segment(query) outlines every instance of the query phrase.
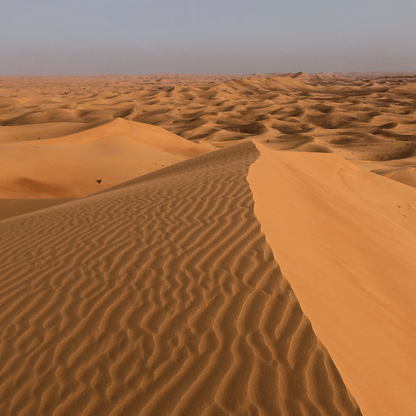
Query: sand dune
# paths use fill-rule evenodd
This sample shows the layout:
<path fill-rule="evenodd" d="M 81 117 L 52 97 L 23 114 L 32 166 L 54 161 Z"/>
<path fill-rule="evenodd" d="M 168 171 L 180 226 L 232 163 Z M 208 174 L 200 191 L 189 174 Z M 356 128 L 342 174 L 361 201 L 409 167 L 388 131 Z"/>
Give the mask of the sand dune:
<path fill-rule="evenodd" d="M 168 168 L 124 187 L 52 208 L 0 222 L 0 288 L 1 362 L 5 364 L 0 370 L 0 412 L 9 415 L 192 415 L 237 414 L 270 415 L 287 414 L 294 415 L 361 415 L 358 407 L 348 392 L 327 351 L 316 337 L 289 284 L 280 272 L 253 212 L 253 199 L 246 177 L 250 166 L 258 156 L 255 145 L 247 143 L 212 153 L 178 165 L 174 173 Z"/>
<path fill-rule="evenodd" d="M 160 128 L 119 119 L 109 123 L 71 135 L 52 139 L 25 140 L 0 144 L 0 198 L 63 198 L 84 196 L 144 174 L 210 151 L 206 148 L 185 140 Z"/>
<path fill-rule="evenodd" d="M 26 135 L 14 127 L 30 126 L 26 134 L 32 138 L 51 138 L 55 129 L 55 137 L 92 127 L 121 117 L 128 120 L 159 126 L 190 141 L 210 143 L 218 147 L 228 146 L 242 140 L 253 139 L 279 150 L 336 153 L 349 160 L 380 162 L 384 171 L 416 168 L 416 134 L 415 75 L 392 76 L 388 74 L 362 74 L 358 77 L 335 76 L 330 74 L 310 75 L 299 73 L 276 76 L 272 74 L 245 76 L 194 76 L 163 74 L 152 76 L 54 77 L 1 77 L 0 141 L 15 141 Z M 415 179 L 414 171 L 408 171 L 404 180 L 413 187 Z M 45 132 L 39 130 L 38 124 L 45 125 Z"/>
<path fill-rule="evenodd" d="M 416 320 L 416 189 L 359 169 L 339 156 L 322 154 L 305 154 L 290 152 L 275 152 L 257 143 L 261 153 L 260 159 L 250 168 L 249 182 L 254 194 L 256 214 L 276 259 L 295 291 L 318 336 L 328 349 L 347 385 L 360 405 L 364 415 L 375 416 L 398 414 L 407 415 L 413 414 L 416 408 L 416 357 L 414 352 L 416 348 L 415 324 Z"/>
<path fill-rule="evenodd" d="M 377 173 L 388 178 L 392 179 L 396 181 L 416 188 L 416 167 L 406 167 L 406 164 L 403 164 L 403 166 L 398 168 L 383 168 L 379 170 L 375 169 L 373 172 Z"/>
<path fill-rule="evenodd" d="M 0 415 L 13 415 L 274 415 L 360 415 L 371 416 L 412 415 L 415 411 L 415 346 L 416 158 L 416 77 L 412 75 L 367 74 L 343 75 L 295 73 L 227 76 L 183 75 L 76 77 L 0 77 Z"/>
<path fill-rule="evenodd" d="M 39 199 L 26 199 L 22 198 L 16 199 L 0 199 L 0 221 L 5 219 L 14 217 L 54 206 L 73 201 L 73 198 L 61 198 Z"/>
<path fill-rule="evenodd" d="M 60 137 L 76 133 L 95 127 L 94 123 L 73 123 L 57 122 L 55 123 L 48 123 L 24 125 L 20 125 L 5 127 L 1 128 L 0 143 L 21 142 L 21 141 L 38 140 Z"/>

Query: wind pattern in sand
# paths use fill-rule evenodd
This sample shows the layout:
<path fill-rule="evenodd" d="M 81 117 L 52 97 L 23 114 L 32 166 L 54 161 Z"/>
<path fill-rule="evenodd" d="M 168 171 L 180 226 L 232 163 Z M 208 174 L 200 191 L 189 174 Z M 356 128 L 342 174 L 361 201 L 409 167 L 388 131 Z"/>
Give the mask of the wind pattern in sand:
<path fill-rule="evenodd" d="M 313 416 L 361 415 L 360 410 L 346 388 L 329 355 L 314 333 L 289 284 L 280 272 L 254 214 L 254 201 L 246 178 L 250 165 L 259 157 L 255 145 L 247 142 L 178 164 L 92 197 L 0 222 L 0 414 L 10 416 L 44 416 L 217 415 L 256 415 Z"/>

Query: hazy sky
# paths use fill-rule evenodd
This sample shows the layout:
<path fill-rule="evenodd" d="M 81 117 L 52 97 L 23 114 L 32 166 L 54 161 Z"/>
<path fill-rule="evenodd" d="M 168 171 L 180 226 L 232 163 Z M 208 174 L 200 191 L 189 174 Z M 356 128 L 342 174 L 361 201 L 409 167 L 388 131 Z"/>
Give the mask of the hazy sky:
<path fill-rule="evenodd" d="M 175 73 L 255 73 L 268 72 L 399 71 L 416 70 L 416 0 L 221 0 L 65 0 L 0 0 L 0 75 L 90 75 L 115 73 L 128 74 Z"/>

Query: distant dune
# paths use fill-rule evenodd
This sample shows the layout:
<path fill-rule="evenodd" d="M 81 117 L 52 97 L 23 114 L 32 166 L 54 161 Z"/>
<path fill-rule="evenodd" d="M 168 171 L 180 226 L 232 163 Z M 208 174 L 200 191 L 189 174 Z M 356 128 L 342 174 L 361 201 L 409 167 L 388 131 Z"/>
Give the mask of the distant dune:
<path fill-rule="evenodd" d="M 52 139 L 24 140 L 3 143 L 0 148 L 4 151 L 0 153 L 0 198 L 63 198 L 84 196 L 100 190 L 167 166 L 210 151 L 206 148 L 185 140 L 158 127 L 133 122 L 120 119 L 97 127 L 67 136 Z M 11 134 L 10 130 L 21 130 L 21 126 L 7 128 L 7 134 Z M 32 128 L 26 125 L 26 131 Z"/>
<path fill-rule="evenodd" d="M 219 76 L 162 74 L 153 76 L 51 77 L 0 77 L 0 415 L 13 416 L 247 415 L 254 416 L 374 416 L 411 415 L 416 412 L 415 339 L 416 306 L 416 76 L 370 75 L 298 74 L 223 75 Z"/>
<path fill-rule="evenodd" d="M 190 141 L 197 142 L 208 142 L 218 147 L 224 147 L 243 140 L 252 139 L 267 144 L 274 149 L 336 153 L 349 160 L 380 163 L 374 169 L 397 172 L 391 177 L 397 177 L 400 168 L 407 169 L 400 179 L 413 186 L 416 180 L 413 172 L 408 169 L 416 166 L 416 136 L 414 127 L 416 122 L 416 76 L 412 74 L 348 74 L 344 76 L 329 74 L 313 75 L 298 73 L 282 75 L 260 73 L 255 76 L 207 75 L 192 76 L 168 74 L 149 76 L 56 77 L 2 77 L 0 85 L 0 142 L 51 138 L 75 133 L 121 117 L 128 120 L 159 126 Z M 44 131 L 39 130 L 39 124 L 44 125 Z"/>

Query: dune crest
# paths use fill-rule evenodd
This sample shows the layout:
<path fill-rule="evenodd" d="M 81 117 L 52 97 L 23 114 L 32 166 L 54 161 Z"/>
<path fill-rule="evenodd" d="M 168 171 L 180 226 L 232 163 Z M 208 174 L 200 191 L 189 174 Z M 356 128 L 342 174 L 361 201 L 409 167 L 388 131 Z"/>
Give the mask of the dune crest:
<path fill-rule="evenodd" d="M 262 156 L 251 166 L 248 180 L 254 195 L 256 215 L 283 273 L 291 284 L 306 314 L 310 318 L 315 331 L 330 353 L 348 387 L 360 405 L 365 416 L 411 415 L 416 408 L 416 378 L 414 370 L 416 366 L 416 338 L 415 333 L 416 311 L 416 189 L 359 169 L 339 156 L 323 154 L 306 154 L 291 152 L 277 152 L 257 143 Z"/>
<path fill-rule="evenodd" d="M 70 135 L 56 138 L 8 142 L 0 144 L 0 198 L 64 198 L 85 196 L 103 189 L 195 156 L 207 153 L 210 149 L 185 140 L 161 128 L 121 119 L 117 119 L 109 123 Z"/>
<path fill-rule="evenodd" d="M 245 143 L 186 161 L 100 194 L 0 222 L 0 332 L 1 336 L 0 365 L 0 413 L 10 415 L 98 416 L 135 415 L 229 415 L 233 414 L 310 416 L 321 415 L 361 415 L 359 408 L 344 384 L 327 351 L 315 335 L 290 286 L 280 272 L 254 214 L 254 201 L 246 178 L 249 168 L 259 154 L 253 143 Z"/>

